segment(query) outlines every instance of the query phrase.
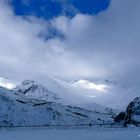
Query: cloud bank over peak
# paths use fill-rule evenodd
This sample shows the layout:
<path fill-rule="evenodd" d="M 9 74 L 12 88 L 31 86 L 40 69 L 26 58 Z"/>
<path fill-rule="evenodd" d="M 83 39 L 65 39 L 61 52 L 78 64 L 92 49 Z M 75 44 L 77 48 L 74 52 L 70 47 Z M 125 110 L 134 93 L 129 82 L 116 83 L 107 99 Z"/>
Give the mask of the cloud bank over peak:
<path fill-rule="evenodd" d="M 76 56 L 70 52 L 65 51 L 62 44 L 60 44 L 61 42 L 56 38 L 53 39 L 53 41 L 49 40 L 47 42 L 40 38 L 39 36 L 40 32 L 44 31 L 44 29 L 46 30 L 46 34 L 47 34 L 47 30 L 46 28 L 48 24 L 47 21 L 45 21 L 31 17 L 29 17 L 29 21 L 23 17 L 21 17 L 15 16 L 11 8 L 6 3 L 1 1 L 0 4 L 1 13 L 0 14 L 1 19 L 0 22 L 0 44 L 1 42 L 0 49 L 0 63 L 1 65 L 0 74 L 5 77 L 9 76 L 13 78 L 15 77 L 23 79 L 24 78 L 36 77 L 38 75 L 53 75 L 63 77 L 66 75 L 70 76 L 77 75 L 82 75 L 86 71 L 85 75 L 89 73 L 90 70 L 88 69 L 82 61 L 78 59 L 78 56 Z M 64 71 L 68 72 L 65 75 Z"/>
<path fill-rule="evenodd" d="M 76 53 L 86 60 L 90 65 L 93 73 L 93 77 L 100 77 L 105 76 L 118 78 L 120 80 L 130 81 L 129 79 L 136 82 L 139 80 L 137 76 L 139 73 L 140 65 L 138 52 L 140 51 L 139 42 L 140 28 L 139 30 L 140 18 L 139 11 L 140 8 L 138 0 L 128 2 L 127 0 L 122 1 L 120 0 L 112 0 L 109 8 L 105 11 L 96 16 L 77 14 L 73 19 L 69 19 L 62 17 L 57 18 L 55 24 L 58 29 L 64 33 L 66 37 L 65 46 L 68 51 Z"/>
<path fill-rule="evenodd" d="M 35 77 L 40 75 L 44 76 L 51 75 L 67 79 L 75 79 L 80 77 L 89 78 L 105 78 L 107 77 L 130 82 L 140 82 L 138 75 L 140 74 L 140 64 L 139 59 L 140 45 L 139 41 L 140 31 L 139 25 L 140 25 L 140 0 L 112 0 L 108 9 L 95 16 L 92 15 L 78 14 L 71 18 L 66 17 L 62 15 L 54 19 L 46 20 L 31 16 L 23 17 L 14 15 L 11 6 L 9 6 L 0 2 L 0 7 L 1 11 L 0 16 L 0 53 L 0 66 L 1 64 L 0 74 L 4 76 L 17 77 L 21 79 L 28 77 Z M 64 38 L 60 38 L 59 36 L 54 36 L 45 40 L 44 36 L 50 36 L 50 27 L 56 30 L 64 36 Z M 43 32 L 43 38 L 38 35 Z"/>

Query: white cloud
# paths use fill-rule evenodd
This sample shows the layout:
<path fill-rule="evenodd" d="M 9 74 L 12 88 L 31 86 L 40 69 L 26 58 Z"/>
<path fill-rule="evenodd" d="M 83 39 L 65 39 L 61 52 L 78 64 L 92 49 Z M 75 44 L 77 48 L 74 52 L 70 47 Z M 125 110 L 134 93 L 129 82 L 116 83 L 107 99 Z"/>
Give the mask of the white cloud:
<path fill-rule="evenodd" d="M 0 56 L 0 62 L 1 66 L 0 73 L 3 76 L 9 76 L 13 78 L 15 78 L 14 77 L 23 79 L 26 78 L 35 77 L 39 75 L 53 75 L 63 77 L 68 77 L 80 75 L 88 75 L 90 71 L 86 65 L 76 56 L 70 52 L 67 52 L 64 48 L 63 43 L 58 39 L 53 39 L 46 42 L 42 39 L 38 37 L 39 33 L 46 28 L 47 22 L 40 19 L 36 19 L 32 17 L 29 17 L 32 22 L 29 22 L 23 18 L 15 16 L 9 6 L 6 5 L 1 2 L 0 5 L 1 12 L 0 15 L 1 20 L 0 21 Z"/>
<path fill-rule="evenodd" d="M 70 52 L 74 52 L 87 62 L 91 67 L 93 77 L 114 77 L 120 80 L 128 81 L 130 79 L 134 82 L 140 81 L 138 77 L 140 69 L 139 55 L 140 49 L 140 45 L 139 41 L 140 31 L 139 24 L 140 26 L 140 1 L 136 0 L 132 1 L 133 0 L 112 0 L 109 8 L 105 11 L 101 13 L 96 16 L 83 15 L 79 14 L 72 19 L 67 19 L 63 17 L 59 17 L 55 20 L 55 24 L 57 28 L 63 32 L 66 36 L 65 47 Z"/>
<path fill-rule="evenodd" d="M 10 8 L 4 4 L 0 3 L 0 10 L 1 8 L 0 17 L 0 63 L 1 67 L 0 71 L 0 75 L 5 76 L 15 77 L 16 76 L 21 79 L 29 77 L 34 77 L 38 75 L 53 75 L 65 78 L 91 77 L 94 78 L 114 77 L 120 80 L 125 80 L 132 79 L 132 81 L 140 81 L 138 77 L 140 69 L 139 54 L 140 49 L 139 45 L 140 27 L 139 29 L 140 21 L 140 14 L 139 16 L 140 8 L 140 0 L 112 0 L 110 7 L 105 11 L 101 13 L 96 16 L 77 14 L 74 18 L 70 19 L 66 17 L 61 16 L 48 22 L 38 18 L 28 17 L 33 22 L 29 22 L 23 18 L 15 16 Z M 66 36 L 64 40 L 56 38 L 53 38 L 45 42 L 44 40 L 38 37 L 39 33 L 44 30 L 47 32 L 47 28 L 48 24 L 56 28 L 60 31 Z"/>

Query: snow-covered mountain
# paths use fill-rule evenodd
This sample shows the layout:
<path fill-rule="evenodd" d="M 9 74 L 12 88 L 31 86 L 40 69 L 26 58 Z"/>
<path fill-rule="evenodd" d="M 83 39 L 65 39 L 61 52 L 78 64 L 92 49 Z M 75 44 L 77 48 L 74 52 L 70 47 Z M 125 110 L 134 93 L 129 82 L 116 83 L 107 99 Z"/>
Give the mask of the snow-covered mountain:
<path fill-rule="evenodd" d="M 102 113 L 93 112 L 89 110 L 77 107 L 65 105 L 60 104 L 62 103 L 51 102 L 43 100 L 34 99 L 28 98 L 24 93 L 22 96 L 14 94 L 13 93 L 13 92 L 2 87 L 0 87 L 0 126 L 35 126 L 56 125 L 78 125 L 89 124 L 112 123 L 113 119 L 112 121 L 111 115 L 106 114 Z M 25 83 L 26 82 L 22 83 L 25 84 Z"/>
<path fill-rule="evenodd" d="M 62 81 L 62 80 L 52 77 L 40 77 L 42 78 L 26 81 L 20 85 L 21 81 L 9 80 L 10 79 L 0 78 L 0 86 L 4 87 L 11 90 L 14 88 L 17 91 L 23 88 L 25 89 L 29 87 L 33 84 L 35 84 L 34 85 L 31 92 L 31 90 L 26 93 L 26 97 L 27 96 L 31 98 L 42 98 L 42 99 L 46 98 L 45 100 L 48 98 L 53 101 L 53 97 L 51 99 L 51 96 L 56 96 L 55 97 L 58 103 L 59 102 L 60 102 L 64 104 L 76 105 L 83 106 L 83 104 L 89 108 L 95 104 L 93 103 L 99 104 L 106 107 L 116 108 L 120 109 L 118 108 L 124 109 L 130 101 L 134 98 L 138 96 L 137 87 L 138 86 L 129 86 L 121 84 L 118 82 L 116 82 L 108 80 L 102 80 L 90 81 L 82 79 L 71 82 Z M 101 108 L 103 107 L 97 107 L 99 108 L 97 109 Z M 18 85 L 18 88 L 16 88 L 17 86 Z M 49 96 L 49 97 L 46 96 L 50 95 Z"/>
<path fill-rule="evenodd" d="M 40 125 L 74 125 L 102 123 L 111 123 L 113 122 L 112 118 L 117 114 L 119 110 L 113 109 L 109 107 L 110 103 L 111 98 L 113 103 L 116 99 L 117 104 L 121 103 L 120 101 L 126 100 L 126 104 L 128 104 L 130 99 L 138 94 L 136 93 L 132 96 L 127 97 L 127 94 L 131 93 L 132 91 L 136 91 L 136 88 L 132 86 L 132 87 L 108 80 L 96 81 L 80 80 L 70 83 L 54 78 L 50 77 L 46 77 L 44 82 L 37 82 L 33 80 L 26 80 L 22 82 L 15 82 L 14 80 L 10 80 L 2 78 L 0 80 L 1 84 L 0 91 L 0 125 L 9 125 L 21 126 Z M 118 121 L 125 123 L 125 122 L 134 124 L 135 122 L 139 123 L 140 102 L 140 98 L 135 98 L 127 107 L 126 111 L 121 113 L 114 118 Z M 108 106 L 103 103 L 108 103 Z M 118 94 L 122 94 L 118 96 Z M 13 86 L 6 86 L 11 85 Z"/>
<path fill-rule="evenodd" d="M 64 105 L 68 105 L 75 106 L 90 110 L 96 112 L 112 114 L 113 114 L 117 111 L 105 106 L 95 103 L 93 99 L 87 94 L 91 94 L 85 90 L 85 91 L 80 90 L 82 89 L 77 88 L 74 86 L 63 81 L 57 80 L 59 79 L 54 79 L 48 78 L 46 81 L 45 86 L 43 86 L 34 81 L 30 80 L 28 80 L 24 81 L 20 84 L 14 89 L 13 90 L 14 93 L 18 95 L 23 96 L 25 95 L 28 99 L 34 99 L 41 100 L 45 101 L 50 102 L 60 103 Z"/>
<path fill-rule="evenodd" d="M 46 88 L 41 85 L 36 85 L 38 84 L 31 80 L 27 80 L 25 81 L 24 81 L 20 84 L 14 89 L 13 90 L 14 93 L 18 95 L 22 95 L 20 96 L 24 95 L 30 99 L 36 99 L 43 100 L 51 102 L 51 101 L 54 102 L 59 99 L 58 95 L 50 91 Z"/>
<path fill-rule="evenodd" d="M 73 82 L 68 82 L 52 77 L 39 77 L 39 78 L 31 80 L 27 80 L 21 84 L 20 85 L 21 81 L 17 81 L 1 78 L 0 80 L 1 86 L 10 89 L 10 90 L 14 88 L 15 90 L 14 89 L 15 92 L 23 88 L 23 90 L 31 86 L 31 85 L 35 85 L 25 94 L 30 98 L 39 98 L 47 100 L 48 97 L 49 101 L 53 101 L 55 97 L 55 102 L 62 103 L 66 105 L 73 105 L 77 106 L 84 107 L 87 109 L 93 109 L 93 105 L 97 107 L 94 107 L 103 112 L 106 108 L 110 107 L 111 108 L 116 108 L 119 110 L 124 110 L 129 102 L 134 98 L 138 96 L 139 96 L 139 86 L 135 85 L 129 85 L 125 83 L 108 80 L 93 80 L 91 81 L 83 79 L 77 80 Z M 18 88 L 16 88 L 17 86 L 18 84 Z"/>

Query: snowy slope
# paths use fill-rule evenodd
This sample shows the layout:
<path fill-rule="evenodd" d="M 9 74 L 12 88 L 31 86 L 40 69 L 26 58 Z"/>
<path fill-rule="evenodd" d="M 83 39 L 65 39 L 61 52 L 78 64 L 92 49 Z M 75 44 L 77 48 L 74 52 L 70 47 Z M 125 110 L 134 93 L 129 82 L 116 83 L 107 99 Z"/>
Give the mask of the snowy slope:
<path fill-rule="evenodd" d="M 93 124 L 108 123 L 108 124 L 112 123 L 111 115 L 107 115 L 107 114 L 93 112 L 88 110 L 76 107 L 63 105 L 59 103 L 44 101 L 43 100 L 31 99 L 27 98 L 27 96 L 23 95 L 21 96 L 14 94 L 10 91 L 1 87 L 0 88 L 0 126 L 30 126 L 59 125 L 74 125 Z"/>
<path fill-rule="evenodd" d="M 27 89 L 29 85 L 30 88 L 30 84 L 33 85 L 31 84 L 35 85 L 25 94 L 30 98 L 40 99 L 44 100 L 53 101 L 67 105 L 73 105 L 94 111 L 105 112 L 111 108 L 116 108 L 119 110 L 124 110 L 129 102 L 134 98 L 138 96 L 140 94 L 138 93 L 139 89 L 138 86 L 134 85 L 130 85 L 124 84 L 120 82 L 116 82 L 109 80 L 98 80 L 90 81 L 83 79 L 77 80 L 73 82 L 66 82 L 56 78 L 52 77 L 41 77 L 40 80 L 36 79 L 37 80 L 29 80 L 31 83 L 26 82 L 29 81 L 27 80 L 24 82 L 29 84 L 18 84 L 19 86 L 17 90 L 16 88 L 17 91 L 23 88 Z M 2 78 L 1 78 L 3 82 L 3 87 L 5 87 L 10 84 L 15 85 L 11 87 L 15 87 L 19 82 L 15 82 L 14 80 L 10 80 Z M 117 112 L 117 111 L 113 109 L 113 111 Z"/>
<path fill-rule="evenodd" d="M 60 98 L 54 93 L 50 91 L 46 88 L 41 85 L 37 85 L 34 81 L 29 80 L 25 80 L 27 81 L 24 81 L 20 84 L 14 89 L 13 90 L 16 94 L 20 95 L 24 95 L 31 99 L 38 99 L 40 100 L 51 101 L 49 102 L 53 101 L 54 102 Z"/>
<path fill-rule="evenodd" d="M 98 108 L 98 110 L 102 111 L 106 110 L 103 108 L 109 108 L 107 107 L 116 108 L 120 108 L 120 106 L 123 110 L 127 105 L 133 98 L 137 97 L 137 92 L 135 92 L 131 94 L 133 91 L 138 91 L 133 87 L 125 86 L 118 83 L 107 80 L 88 81 L 88 80 L 81 79 L 71 83 L 63 81 L 62 80 L 51 77 L 41 77 L 41 78 L 33 80 L 29 80 L 31 83 L 30 82 L 29 84 L 26 79 L 25 83 L 27 82 L 27 87 L 26 88 L 26 84 L 20 84 L 18 84 L 22 82 L 7 79 L 3 78 L 0 78 L 0 86 L 4 87 L 11 90 L 12 89 L 19 85 L 18 89 L 15 90 L 17 90 L 23 87 L 25 89 L 33 83 L 35 85 L 34 88 L 26 93 L 26 97 L 28 94 L 28 97 L 33 98 L 39 98 L 47 100 L 48 97 L 50 101 L 53 101 L 53 96 L 55 97 L 57 102 L 60 102 L 64 104 L 70 105 L 83 106 L 87 108 L 88 109 L 93 109 Z M 96 107 L 94 108 L 93 107 L 94 105 Z M 96 105 L 101 104 L 98 106 Z M 129 96 L 126 95 L 129 94 Z"/>
<path fill-rule="evenodd" d="M 80 107 L 96 112 L 104 113 L 113 114 L 113 110 L 105 106 L 100 105 L 94 102 L 94 100 L 87 94 L 92 94 L 86 90 L 81 90 L 81 88 L 78 88 L 72 85 L 60 80 L 56 79 L 47 78 L 46 81 L 45 86 L 43 86 L 34 81 L 30 80 L 28 80 L 24 81 L 20 84 L 13 90 L 15 94 L 20 95 L 20 96 L 24 95 L 30 99 L 35 99 L 47 101 L 52 102 L 60 103 L 66 105 L 70 105 Z"/>

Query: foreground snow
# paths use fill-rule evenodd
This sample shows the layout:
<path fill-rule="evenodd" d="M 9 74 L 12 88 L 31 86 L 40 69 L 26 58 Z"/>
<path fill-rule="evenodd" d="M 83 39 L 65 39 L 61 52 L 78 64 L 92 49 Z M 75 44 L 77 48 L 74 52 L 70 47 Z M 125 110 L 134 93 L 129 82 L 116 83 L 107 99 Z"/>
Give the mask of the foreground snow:
<path fill-rule="evenodd" d="M 40 129 L 36 128 L 32 129 L 25 129 L 22 128 L 18 129 L 8 129 L 10 130 L 5 129 L 1 129 L 0 132 L 0 139 L 3 140 L 48 140 L 46 139 L 55 140 L 93 140 L 125 140 L 139 140 L 140 138 L 140 130 L 138 129 L 125 129 L 121 128 L 115 129 L 94 129 L 90 128 L 86 129 L 78 129 L 68 130 L 60 129 L 62 130 L 52 129 L 48 129 L 44 128 Z"/>

